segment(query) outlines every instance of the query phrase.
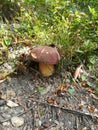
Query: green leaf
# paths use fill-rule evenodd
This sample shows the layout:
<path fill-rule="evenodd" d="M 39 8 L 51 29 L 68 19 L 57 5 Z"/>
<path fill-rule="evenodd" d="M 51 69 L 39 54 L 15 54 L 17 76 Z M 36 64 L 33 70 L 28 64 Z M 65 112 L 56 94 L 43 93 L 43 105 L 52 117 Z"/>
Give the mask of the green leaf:
<path fill-rule="evenodd" d="M 0 65 L 3 64 L 4 61 L 0 61 Z M 0 58 L 0 60 L 1 60 L 1 59 Z"/>
<path fill-rule="evenodd" d="M 92 57 L 89 59 L 90 63 L 94 65 L 96 62 L 95 58 L 93 57 Z"/>
<path fill-rule="evenodd" d="M 72 95 L 75 91 L 74 87 L 72 86 L 70 86 L 68 90 L 69 94 Z"/>
<path fill-rule="evenodd" d="M 95 13 L 95 9 L 89 6 L 88 6 L 90 13 L 94 15 Z"/>
<path fill-rule="evenodd" d="M 86 80 L 86 75 L 82 74 L 81 78 L 83 82 L 84 81 Z"/>
<path fill-rule="evenodd" d="M 65 81 L 69 83 L 70 82 L 70 78 L 69 80 L 67 77 Z"/>
<path fill-rule="evenodd" d="M 83 53 L 83 51 L 78 49 L 78 50 L 75 51 L 78 53 Z"/>
<path fill-rule="evenodd" d="M 4 44 L 7 46 L 10 46 L 12 42 L 12 38 L 8 38 L 4 40 Z"/>
<path fill-rule="evenodd" d="M 40 92 L 44 91 L 44 87 L 40 86 L 38 88 L 39 93 Z"/>
<path fill-rule="evenodd" d="M 87 84 L 87 85 L 91 87 L 92 85 L 92 83 L 88 81 Z"/>
<path fill-rule="evenodd" d="M 89 40 L 85 41 L 83 44 L 86 46 L 88 46 L 90 42 Z"/>

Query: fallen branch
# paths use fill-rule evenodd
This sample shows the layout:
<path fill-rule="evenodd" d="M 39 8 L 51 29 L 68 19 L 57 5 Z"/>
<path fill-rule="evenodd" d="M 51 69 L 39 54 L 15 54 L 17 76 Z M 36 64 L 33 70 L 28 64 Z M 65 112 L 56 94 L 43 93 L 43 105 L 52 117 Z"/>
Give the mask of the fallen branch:
<path fill-rule="evenodd" d="M 74 114 L 79 116 L 82 115 L 80 116 L 85 116 L 89 117 L 93 119 L 97 119 L 96 118 L 98 119 L 98 115 L 87 113 L 85 113 L 81 111 L 73 110 L 63 107 L 62 107 L 58 105 L 50 104 L 46 102 L 41 102 L 37 100 L 33 99 L 32 100 L 32 101 L 37 103 L 40 104 L 46 105 L 49 106 L 60 109 L 69 113 Z M 19 115 L 14 115 L 18 117 L 32 110 L 33 110 L 34 106 L 31 107 L 27 109 L 27 110 L 23 112 L 18 114 Z M 5 122 L 10 121 L 12 117 L 11 118 L 0 121 L 0 125 L 1 124 Z M 13 117 L 14 117 L 14 116 L 13 115 Z"/>
<path fill-rule="evenodd" d="M 10 119 L 16 116 L 18 117 L 28 112 L 34 108 L 32 107 L 29 108 L 23 112 L 20 113 L 9 118 L 4 120 L 0 121 L 0 125 L 1 124 L 5 122 L 12 120 Z"/>
<path fill-rule="evenodd" d="M 41 102 L 37 100 L 33 100 L 33 101 L 39 103 L 37 104 L 42 104 L 46 105 L 60 109 L 65 111 L 69 113 L 78 115 L 87 116 L 93 119 L 96 118 L 98 118 L 98 115 L 88 113 L 84 113 L 84 112 L 70 109 L 63 107 L 62 107 L 58 105 L 50 104 L 46 102 Z"/>

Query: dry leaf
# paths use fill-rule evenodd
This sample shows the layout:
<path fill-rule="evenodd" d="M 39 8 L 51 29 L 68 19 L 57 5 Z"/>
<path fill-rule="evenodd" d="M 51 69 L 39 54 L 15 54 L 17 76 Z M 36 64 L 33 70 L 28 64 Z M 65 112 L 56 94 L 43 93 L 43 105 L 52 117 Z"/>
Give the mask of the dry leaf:
<path fill-rule="evenodd" d="M 96 123 L 98 123 L 98 119 L 96 119 Z"/>
<path fill-rule="evenodd" d="M 57 104 L 55 99 L 51 98 L 49 98 L 48 97 L 47 102 L 51 104 L 55 104 L 56 105 Z"/>
<path fill-rule="evenodd" d="M 13 126 L 18 127 L 22 126 L 24 123 L 24 118 L 20 117 L 15 117 L 15 116 L 11 118 L 11 122 Z"/>
<path fill-rule="evenodd" d="M 5 78 L 4 74 L 0 74 L 0 81 L 4 79 Z"/>
<path fill-rule="evenodd" d="M 82 130 L 87 130 L 87 127 L 83 127 L 85 128 L 82 128 Z"/>
<path fill-rule="evenodd" d="M 27 108 L 26 104 L 22 104 L 22 99 L 19 97 L 17 97 L 15 101 L 16 103 L 23 107 L 24 110 L 27 110 Z"/>
<path fill-rule="evenodd" d="M 7 95 L 6 94 L 2 94 L 1 96 L 1 100 L 2 99 L 6 100 L 7 99 Z"/>
<path fill-rule="evenodd" d="M 96 93 L 89 87 L 86 88 L 86 90 L 90 93 L 94 93 L 92 94 Z"/>
<path fill-rule="evenodd" d="M 26 55 L 25 54 L 21 54 L 19 57 L 19 61 L 22 62 L 24 62 L 26 59 Z"/>
<path fill-rule="evenodd" d="M 16 35 L 13 37 L 13 41 L 17 43 L 18 43 L 19 39 L 19 37 L 20 36 Z"/>
<path fill-rule="evenodd" d="M 90 105 L 86 108 L 88 108 L 89 112 L 94 113 L 98 112 L 97 111 L 97 109 L 93 106 Z"/>
<path fill-rule="evenodd" d="M 34 130 L 45 130 L 45 128 L 41 127 L 37 128 Z"/>
<path fill-rule="evenodd" d="M 75 72 L 74 75 L 74 79 L 80 78 L 80 77 L 83 72 L 82 67 L 84 66 L 82 65 L 81 65 L 77 67 Z"/>
<path fill-rule="evenodd" d="M 81 84 L 83 87 L 87 87 L 87 82 L 85 81 L 83 82 L 81 82 Z"/>
<path fill-rule="evenodd" d="M 24 43 L 26 46 L 30 46 L 31 44 L 29 40 L 27 39 L 25 39 Z"/>
<path fill-rule="evenodd" d="M 83 108 L 83 104 L 79 104 L 79 109 L 82 109 Z"/>
<path fill-rule="evenodd" d="M 3 93 L 0 89 L 0 99 Z"/>
<path fill-rule="evenodd" d="M 69 88 L 70 84 L 66 82 L 66 83 L 61 85 L 57 88 L 55 93 L 58 94 L 63 92 L 67 92 L 68 88 Z"/>
<path fill-rule="evenodd" d="M 27 71 L 27 67 L 21 62 L 17 65 L 16 71 L 17 69 L 17 72 L 22 72 L 24 75 Z"/>
<path fill-rule="evenodd" d="M 8 100 L 7 102 L 7 106 L 12 107 L 10 108 L 15 107 L 20 106 L 18 104 L 13 102 L 14 101 Z"/>
<path fill-rule="evenodd" d="M 0 83 L 2 83 L 6 80 L 4 74 L 0 74 Z"/>
<path fill-rule="evenodd" d="M 48 122 L 43 122 L 42 125 L 44 128 L 48 128 L 50 125 L 50 123 Z"/>
<path fill-rule="evenodd" d="M 7 99 L 13 99 L 16 95 L 16 93 L 11 89 L 12 90 L 7 90 Z"/>
<path fill-rule="evenodd" d="M 84 107 L 85 103 L 84 101 L 80 101 L 82 102 L 78 105 L 79 109 L 82 109 Z"/>

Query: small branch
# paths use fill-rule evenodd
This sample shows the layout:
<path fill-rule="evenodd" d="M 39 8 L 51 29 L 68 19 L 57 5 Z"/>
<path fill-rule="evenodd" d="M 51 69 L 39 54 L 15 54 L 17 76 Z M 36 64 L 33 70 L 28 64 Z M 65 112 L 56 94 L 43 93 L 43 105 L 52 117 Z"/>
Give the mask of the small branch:
<path fill-rule="evenodd" d="M 17 114 L 19 115 L 14 115 L 13 117 L 16 116 L 18 117 L 28 112 L 33 109 L 34 106 L 31 107 L 25 111 L 21 113 Z M 10 118 L 0 121 L 0 125 L 1 124 L 5 122 L 10 121 L 12 117 L 11 118 Z"/>
<path fill-rule="evenodd" d="M 1 81 L 0 79 L 0 84 L 4 82 L 6 79 L 2 79 Z"/>
<path fill-rule="evenodd" d="M 44 102 L 40 102 L 37 100 L 33 100 L 33 101 L 38 103 L 41 104 L 47 105 L 53 107 L 63 110 L 69 113 L 78 115 L 87 116 L 91 118 L 98 118 L 98 115 L 91 114 L 82 112 L 82 111 L 73 110 L 63 107 L 61 107 L 57 105 L 51 104 Z"/>
<path fill-rule="evenodd" d="M 26 42 L 24 40 L 22 41 L 17 41 L 13 42 L 13 44 L 22 43 Z"/>
<path fill-rule="evenodd" d="M 96 95 L 92 94 L 91 95 L 94 99 L 98 100 L 98 97 Z"/>
<path fill-rule="evenodd" d="M 88 114 L 90 113 L 86 113 L 79 111 L 73 110 L 63 107 L 57 106 L 59 105 L 50 104 L 45 102 L 41 102 L 37 100 L 33 100 L 32 98 L 33 101 L 39 103 L 37 104 L 41 104 L 49 106 L 63 110 L 67 112 L 75 115 L 75 114 L 79 116 L 81 115 L 82 116 L 86 116 L 91 118 L 94 119 L 98 118 L 98 116 L 93 114 L 94 115 Z M 34 106 L 31 107 L 25 111 L 21 113 L 19 113 L 18 115 L 14 115 L 17 116 L 18 116 L 18 117 L 28 112 L 34 108 Z M 10 121 L 12 117 L 11 118 L 0 121 L 0 125 L 1 124 L 5 122 Z M 13 116 L 13 117 L 14 117 L 14 116 Z"/>

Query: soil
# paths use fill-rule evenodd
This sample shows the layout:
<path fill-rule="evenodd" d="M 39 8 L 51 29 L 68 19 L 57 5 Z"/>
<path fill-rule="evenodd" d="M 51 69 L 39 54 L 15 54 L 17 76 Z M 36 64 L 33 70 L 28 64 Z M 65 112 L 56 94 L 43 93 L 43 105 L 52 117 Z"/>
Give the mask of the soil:
<path fill-rule="evenodd" d="M 7 78 L 5 81 L 0 84 L 0 116 L 0 129 L 3 130 L 98 130 L 98 98 L 87 88 L 89 87 L 84 87 L 79 83 L 81 82 L 73 82 L 71 79 L 70 73 L 66 71 L 66 68 L 63 68 L 55 73 L 53 76 L 49 77 L 44 77 L 40 74 L 38 70 L 32 69 L 23 74 L 21 73 L 15 73 Z M 19 127 L 15 126 L 13 126 L 11 120 L 14 116 L 22 117 L 25 120 L 23 125 Z M 7 104 L 8 99 L 14 102 L 19 105 L 16 107 L 9 107 Z"/>

